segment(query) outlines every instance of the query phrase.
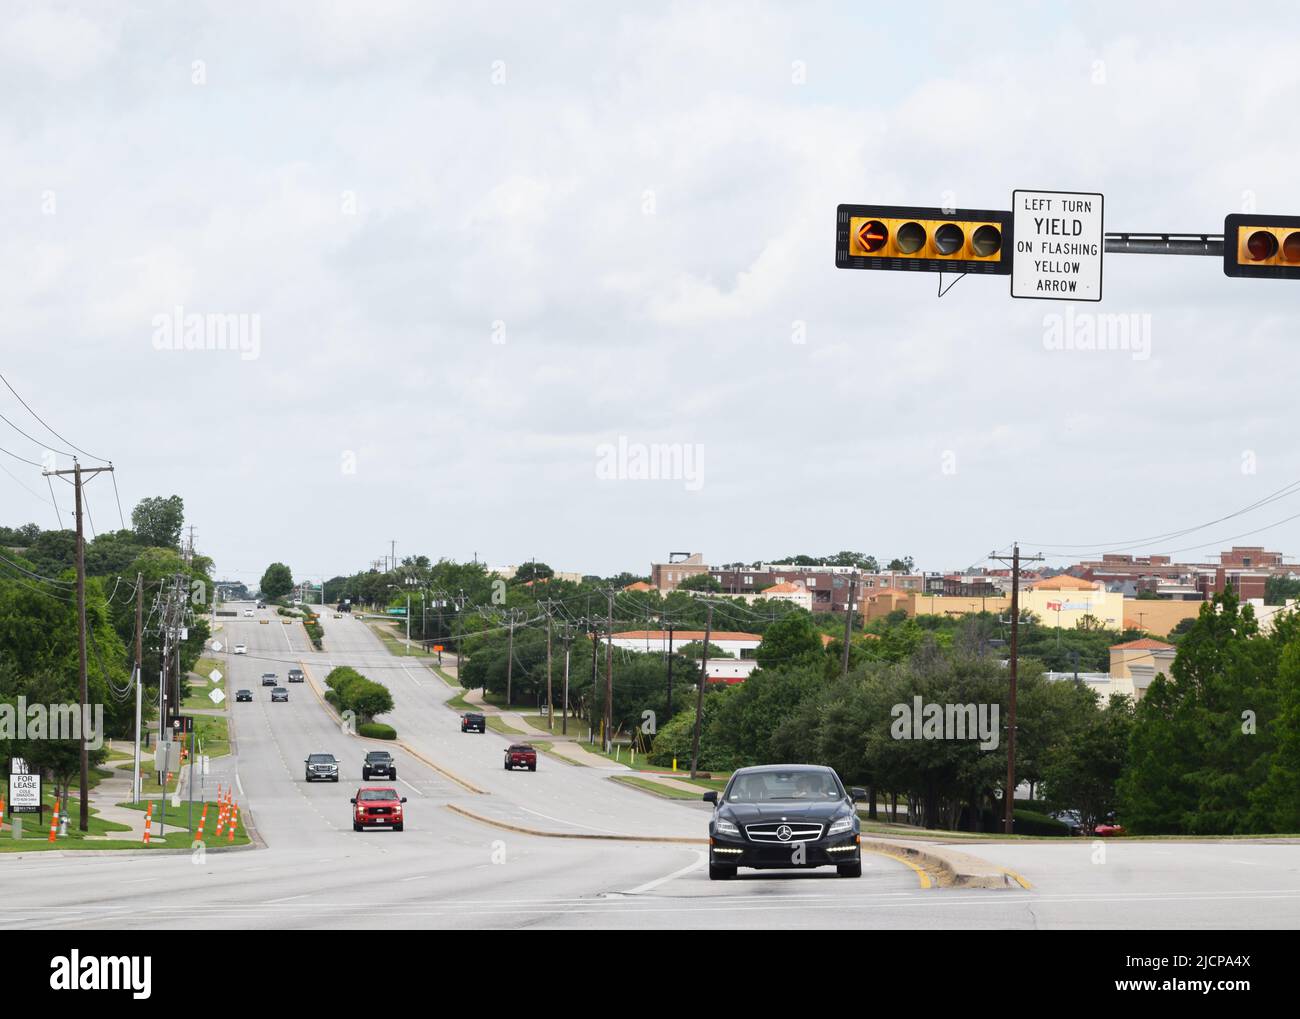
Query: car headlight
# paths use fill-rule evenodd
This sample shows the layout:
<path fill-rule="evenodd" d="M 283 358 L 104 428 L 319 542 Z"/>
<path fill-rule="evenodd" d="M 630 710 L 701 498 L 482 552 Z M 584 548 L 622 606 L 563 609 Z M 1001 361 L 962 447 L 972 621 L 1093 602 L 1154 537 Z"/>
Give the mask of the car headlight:
<path fill-rule="evenodd" d="M 715 823 L 715 830 L 717 834 L 730 835 L 739 836 L 740 832 L 736 824 L 729 820 L 724 818 L 718 818 Z"/>
<path fill-rule="evenodd" d="M 853 815 L 845 815 L 834 820 L 826 834 L 830 836 L 853 831 Z"/>

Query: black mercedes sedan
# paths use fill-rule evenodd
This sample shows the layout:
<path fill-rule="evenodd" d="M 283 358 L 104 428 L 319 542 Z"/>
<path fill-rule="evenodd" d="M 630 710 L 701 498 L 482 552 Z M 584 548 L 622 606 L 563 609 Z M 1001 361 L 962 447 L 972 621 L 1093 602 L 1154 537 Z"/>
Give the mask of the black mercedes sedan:
<path fill-rule="evenodd" d="M 739 867 L 762 869 L 802 869 L 835 866 L 840 877 L 861 877 L 860 825 L 853 802 L 866 795 L 859 787 L 847 792 L 833 768 L 812 765 L 768 765 L 738 769 L 720 796 L 711 790 L 702 797 L 716 806 L 709 826 L 710 842 L 709 875 L 713 881 L 734 877 Z"/>

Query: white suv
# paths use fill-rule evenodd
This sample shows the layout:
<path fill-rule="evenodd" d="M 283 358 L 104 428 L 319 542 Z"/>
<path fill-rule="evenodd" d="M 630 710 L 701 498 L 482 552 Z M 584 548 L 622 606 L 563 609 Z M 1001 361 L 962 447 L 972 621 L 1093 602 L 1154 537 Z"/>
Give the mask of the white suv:
<path fill-rule="evenodd" d="M 245 644 L 235 644 L 233 653 L 237 655 L 243 655 L 247 654 L 247 649 Z"/>

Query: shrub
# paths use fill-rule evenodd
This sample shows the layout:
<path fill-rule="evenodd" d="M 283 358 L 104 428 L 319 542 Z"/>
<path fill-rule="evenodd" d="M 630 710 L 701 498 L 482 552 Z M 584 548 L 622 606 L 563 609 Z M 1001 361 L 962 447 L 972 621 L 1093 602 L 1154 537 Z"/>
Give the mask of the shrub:
<path fill-rule="evenodd" d="M 388 740 L 396 739 L 396 730 L 391 726 L 383 723 L 373 722 L 364 723 L 358 727 L 358 734 L 365 737 Z"/>

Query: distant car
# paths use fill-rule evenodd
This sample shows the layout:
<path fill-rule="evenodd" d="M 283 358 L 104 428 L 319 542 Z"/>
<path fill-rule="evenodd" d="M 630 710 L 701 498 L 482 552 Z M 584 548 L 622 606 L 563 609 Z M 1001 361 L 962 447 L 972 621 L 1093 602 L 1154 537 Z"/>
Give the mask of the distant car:
<path fill-rule="evenodd" d="M 286 688 L 277 686 L 272 689 L 270 698 L 272 702 L 288 702 L 289 698 L 289 692 Z"/>
<path fill-rule="evenodd" d="M 835 865 L 840 877 L 861 878 L 860 823 L 853 803 L 866 795 L 861 789 L 845 790 L 833 768 L 813 765 L 769 765 L 737 769 L 721 794 L 711 790 L 702 797 L 716 806 L 709 824 L 709 876 L 712 881 L 735 877 L 738 867 L 761 869 L 801 869 Z"/>
<path fill-rule="evenodd" d="M 1099 837 L 1107 837 L 1120 836 L 1126 833 L 1123 826 L 1115 823 L 1103 823 L 1097 825 L 1094 829 L 1094 834 Z"/>
<path fill-rule="evenodd" d="M 305 676 L 302 669 L 294 668 L 288 671 L 287 680 L 290 683 L 301 683 L 305 682 Z"/>
<path fill-rule="evenodd" d="M 233 653 L 237 655 L 247 655 L 247 648 L 245 644 L 239 643 L 234 646 Z"/>
<path fill-rule="evenodd" d="M 361 831 L 368 827 L 380 826 L 389 827 L 396 831 L 404 830 L 403 805 L 407 798 L 398 796 L 395 789 L 388 787 L 358 788 L 355 798 L 350 799 L 353 806 L 353 823 L 354 831 Z"/>
<path fill-rule="evenodd" d="M 513 770 L 517 767 L 526 767 L 531 771 L 536 771 L 537 765 L 536 749 L 527 744 L 515 744 L 508 747 L 505 752 L 504 765 L 505 770 Z"/>
<path fill-rule="evenodd" d="M 305 773 L 306 781 L 325 780 L 337 783 L 339 779 L 339 770 L 337 760 L 331 753 L 312 753 L 305 761 Z"/>
<path fill-rule="evenodd" d="M 365 782 L 374 777 L 381 776 L 396 780 L 397 775 L 395 762 L 388 751 L 368 751 L 363 762 L 362 777 Z"/>
<path fill-rule="evenodd" d="M 263 601 L 258 601 L 256 607 L 259 609 L 265 609 L 267 604 Z"/>
<path fill-rule="evenodd" d="M 236 694 L 235 699 L 237 702 L 252 701 L 253 697 L 251 690 L 245 689 L 239 689 Z"/>
<path fill-rule="evenodd" d="M 339 619 L 343 618 L 342 613 L 336 612 L 332 614 L 334 619 Z"/>
<path fill-rule="evenodd" d="M 486 729 L 486 720 L 484 715 L 480 713 L 466 713 L 461 716 L 461 732 L 474 732 L 485 733 Z"/>
<path fill-rule="evenodd" d="M 253 609 L 247 607 L 242 614 L 246 617 L 253 617 L 254 613 Z"/>
<path fill-rule="evenodd" d="M 267 673 L 262 675 L 261 680 L 261 686 L 277 686 L 278 681 L 275 673 Z"/>
<path fill-rule="evenodd" d="M 1068 828 L 1069 834 L 1073 836 L 1081 834 L 1083 830 L 1082 823 L 1082 818 L 1080 812 L 1073 810 L 1066 810 L 1051 815 L 1053 819 L 1057 820 Z"/>

